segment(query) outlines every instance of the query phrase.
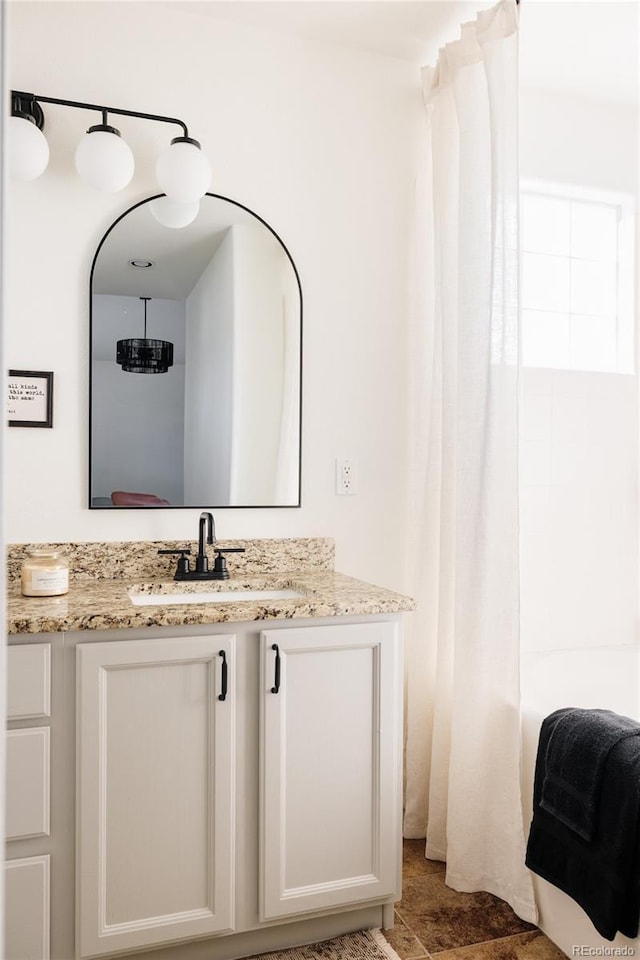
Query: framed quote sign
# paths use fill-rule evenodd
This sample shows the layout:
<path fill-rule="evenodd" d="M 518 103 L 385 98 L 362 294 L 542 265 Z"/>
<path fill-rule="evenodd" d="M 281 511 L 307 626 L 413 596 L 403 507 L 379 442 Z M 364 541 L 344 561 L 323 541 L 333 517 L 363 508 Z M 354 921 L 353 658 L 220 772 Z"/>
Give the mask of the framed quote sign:
<path fill-rule="evenodd" d="M 8 396 L 8 422 L 10 427 L 41 427 L 50 428 L 53 424 L 53 372 L 46 372 L 19 370 L 10 369 L 7 384 Z"/>

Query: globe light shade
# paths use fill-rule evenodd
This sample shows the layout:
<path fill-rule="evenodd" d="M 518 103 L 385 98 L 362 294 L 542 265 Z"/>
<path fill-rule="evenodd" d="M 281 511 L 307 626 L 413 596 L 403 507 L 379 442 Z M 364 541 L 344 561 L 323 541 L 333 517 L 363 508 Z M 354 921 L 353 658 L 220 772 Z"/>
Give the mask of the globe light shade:
<path fill-rule="evenodd" d="M 150 202 L 150 210 L 154 218 L 165 227 L 177 229 L 185 227 L 194 221 L 199 212 L 200 204 L 199 200 L 192 203 L 183 203 L 175 201 L 165 195 Z"/>
<path fill-rule="evenodd" d="M 105 192 L 113 193 L 123 189 L 132 179 L 135 167 L 134 158 L 131 150 L 115 128 L 104 125 L 98 125 L 90 128 L 77 147 L 75 155 L 75 166 L 81 178 L 93 186 Z"/>
<path fill-rule="evenodd" d="M 172 139 L 171 145 L 158 157 L 156 168 L 156 176 L 159 186 L 169 199 L 182 203 L 194 203 L 205 195 L 209 187 L 211 179 L 211 168 L 207 157 L 203 154 L 197 141 L 184 137 Z"/>
<path fill-rule="evenodd" d="M 47 166 L 49 159 L 49 146 L 43 133 L 34 123 L 24 117 L 10 116 L 8 130 L 8 142 L 9 152 L 8 163 L 10 176 L 18 180 L 29 181 L 37 178 L 43 173 Z"/>

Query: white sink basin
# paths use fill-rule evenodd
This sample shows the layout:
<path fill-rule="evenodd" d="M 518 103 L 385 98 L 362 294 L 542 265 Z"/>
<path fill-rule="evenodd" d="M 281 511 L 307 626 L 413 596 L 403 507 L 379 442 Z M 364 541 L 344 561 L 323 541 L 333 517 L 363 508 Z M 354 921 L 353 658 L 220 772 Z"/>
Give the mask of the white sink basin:
<path fill-rule="evenodd" d="M 260 589 L 256 590 L 213 590 L 193 592 L 140 593 L 133 590 L 128 591 L 129 597 L 134 605 L 168 605 L 258 601 L 293 599 L 303 597 L 304 593 L 291 589 Z"/>

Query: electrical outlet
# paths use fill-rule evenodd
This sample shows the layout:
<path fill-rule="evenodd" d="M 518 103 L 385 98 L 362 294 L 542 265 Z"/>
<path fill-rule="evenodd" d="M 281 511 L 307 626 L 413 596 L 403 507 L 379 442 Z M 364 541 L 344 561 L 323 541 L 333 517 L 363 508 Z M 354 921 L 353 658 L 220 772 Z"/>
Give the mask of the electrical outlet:
<path fill-rule="evenodd" d="M 352 458 L 336 458 L 336 495 L 355 495 L 357 492 L 357 462 Z"/>

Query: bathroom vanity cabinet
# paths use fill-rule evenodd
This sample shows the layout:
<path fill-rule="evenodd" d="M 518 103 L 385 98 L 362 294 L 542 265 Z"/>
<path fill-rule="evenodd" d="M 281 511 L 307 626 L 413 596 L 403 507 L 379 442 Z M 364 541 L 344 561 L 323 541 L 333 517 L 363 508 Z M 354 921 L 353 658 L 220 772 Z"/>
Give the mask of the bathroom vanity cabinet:
<path fill-rule="evenodd" d="M 5 867 L 5 952 L 7 960 L 31 960 L 49 956 L 50 922 L 50 835 L 51 707 L 51 643 L 39 642 L 21 646 L 10 646 L 7 652 L 7 720 L 6 763 L 6 809 L 5 832 L 7 843 Z"/>
<path fill-rule="evenodd" d="M 226 960 L 338 934 L 366 926 L 389 926 L 400 890 L 402 702 L 400 616 L 391 615 L 86 631 L 42 637 L 13 637 L 17 650 L 50 647 L 54 670 L 52 713 L 53 750 L 50 836 L 39 820 L 40 840 L 21 838 L 9 844 L 7 876 L 27 859 L 38 892 L 7 916 L 9 930 L 40 904 L 39 953 L 8 952 L 7 960 L 45 960 L 51 920 L 51 957 L 59 959 L 144 955 L 148 960 Z M 51 905 L 43 872 L 51 864 Z"/>

